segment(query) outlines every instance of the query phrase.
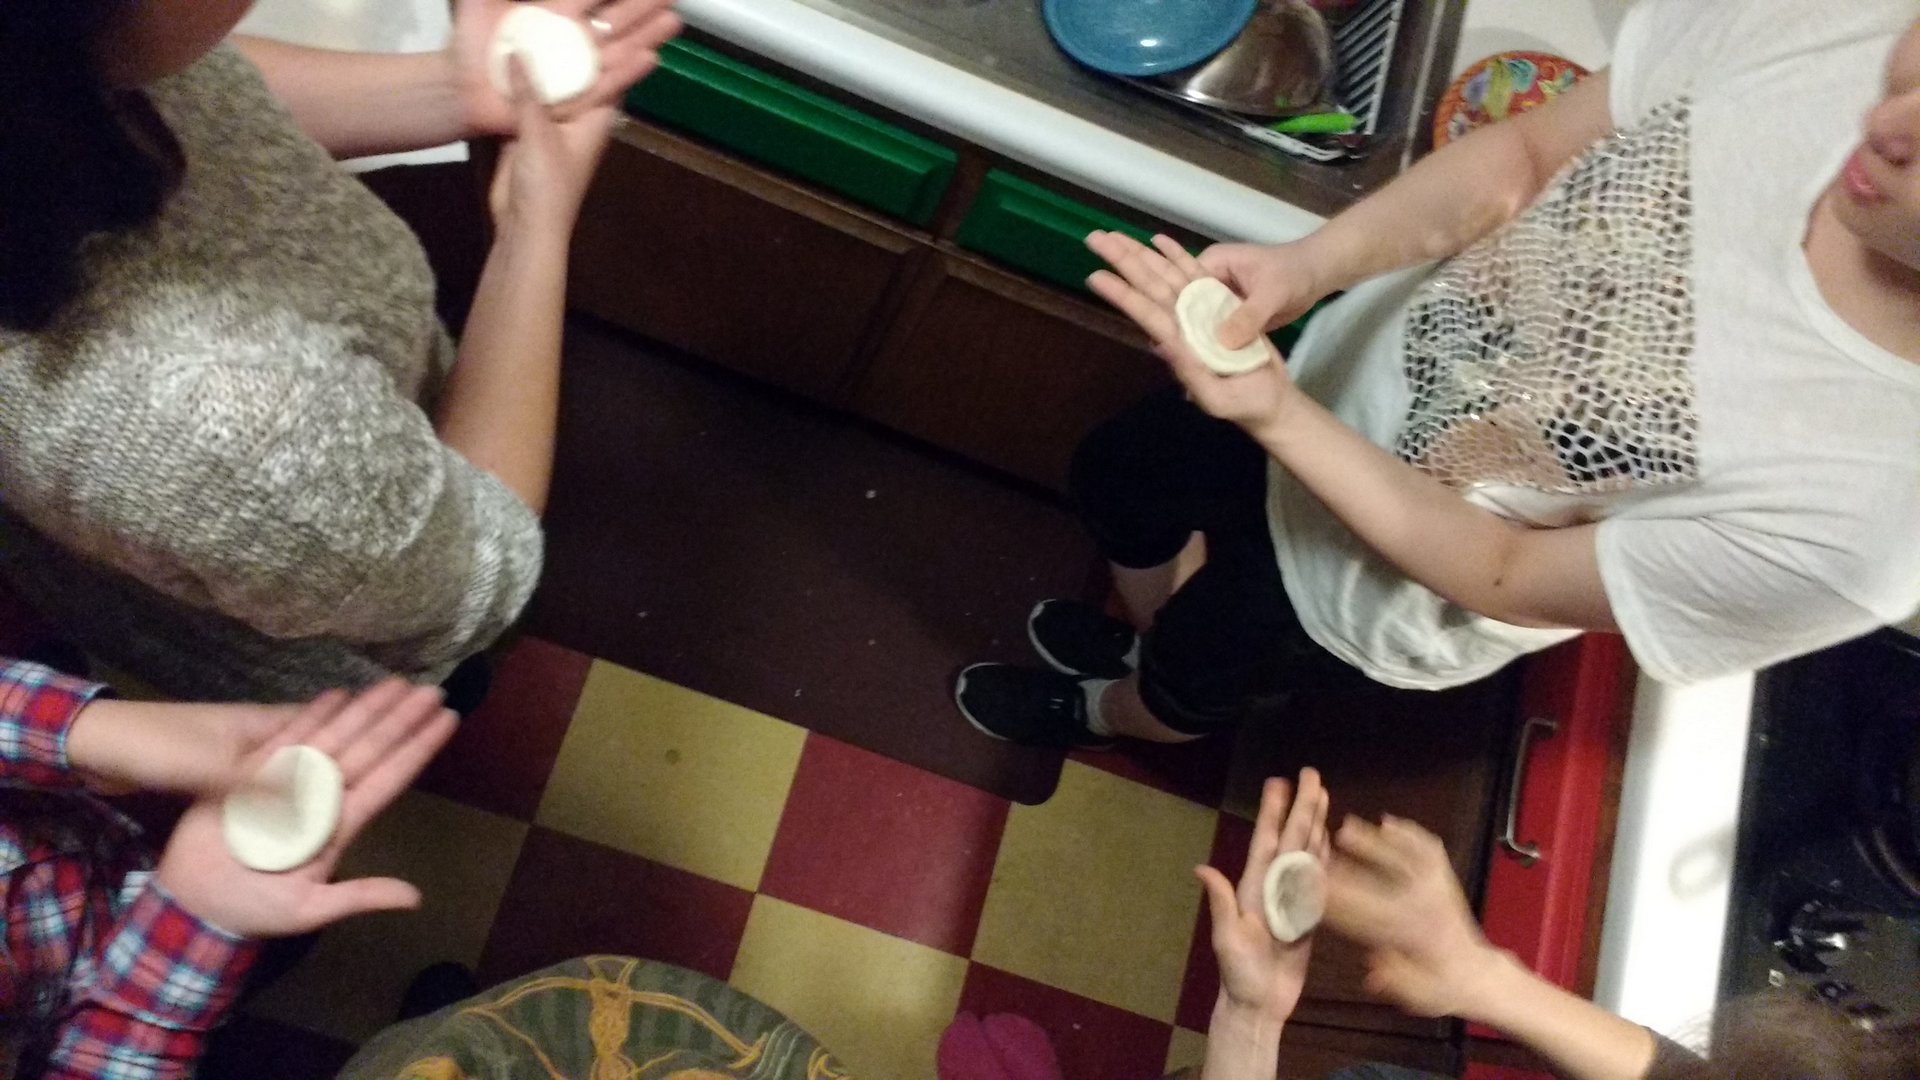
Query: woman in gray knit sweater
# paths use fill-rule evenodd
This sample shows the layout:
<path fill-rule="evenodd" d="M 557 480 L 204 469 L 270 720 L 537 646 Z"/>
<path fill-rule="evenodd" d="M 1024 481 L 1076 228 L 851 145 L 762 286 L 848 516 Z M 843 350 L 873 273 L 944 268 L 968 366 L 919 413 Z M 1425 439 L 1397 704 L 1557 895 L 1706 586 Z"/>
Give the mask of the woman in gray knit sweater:
<path fill-rule="evenodd" d="M 245 0 L 7 0 L 0 17 L 0 325 L 0 576 L 96 655 L 180 697 L 302 699 L 330 686 L 365 684 L 389 671 L 431 681 L 490 643 L 517 617 L 537 581 L 555 417 L 566 248 L 580 200 L 613 120 L 613 104 L 679 28 L 666 0 L 554 0 L 548 6 L 593 25 L 606 73 L 589 94 L 508 142 L 491 195 L 497 234 L 457 357 L 435 317 L 433 280 L 415 237 L 334 159 L 519 131 L 524 109 L 493 91 L 483 69 L 491 30 L 510 0 L 460 0 L 454 42 L 444 54 L 385 56 L 325 52 L 226 37 L 249 5 Z"/>

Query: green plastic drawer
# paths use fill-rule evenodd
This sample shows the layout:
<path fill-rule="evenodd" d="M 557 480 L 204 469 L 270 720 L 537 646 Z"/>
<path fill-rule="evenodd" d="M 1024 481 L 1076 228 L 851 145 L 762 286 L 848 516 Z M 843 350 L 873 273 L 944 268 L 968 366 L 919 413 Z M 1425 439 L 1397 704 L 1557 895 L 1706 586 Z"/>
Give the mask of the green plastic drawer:
<path fill-rule="evenodd" d="M 989 172 L 971 210 L 958 231 L 956 242 L 966 249 L 982 254 L 1041 279 L 1069 288 L 1084 289 L 1086 278 L 1106 264 L 1085 247 L 1085 237 L 1095 230 L 1124 232 L 1145 243 L 1150 242 L 1151 234 L 1117 218 L 1012 175 L 996 170 Z M 1303 331 L 1308 319 L 1329 301 L 1322 301 L 1297 321 L 1274 332 L 1272 338 L 1283 353 L 1289 353 Z"/>
<path fill-rule="evenodd" d="M 628 93 L 628 109 L 705 138 L 775 170 L 812 182 L 857 202 L 923 227 L 930 221 L 956 170 L 958 155 L 946 147 L 880 121 L 698 44 L 676 39 L 661 50 L 660 68 Z"/>
<path fill-rule="evenodd" d="M 1116 218 L 1013 175 L 995 170 L 989 172 L 955 239 L 961 247 L 980 253 L 1035 277 L 1068 288 L 1083 289 L 1086 278 L 1105 264 L 1084 246 L 1087 235 L 1096 230 L 1121 231 L 1147 242 L 1151 235 Z"/>

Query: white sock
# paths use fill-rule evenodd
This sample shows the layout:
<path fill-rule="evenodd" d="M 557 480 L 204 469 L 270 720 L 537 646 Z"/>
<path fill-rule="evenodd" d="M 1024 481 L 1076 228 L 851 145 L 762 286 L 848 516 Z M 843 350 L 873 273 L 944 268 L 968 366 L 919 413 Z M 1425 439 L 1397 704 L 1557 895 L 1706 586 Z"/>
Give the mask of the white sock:
<path fill-rule="evenodd" d="M 1115 733 L 1105 720 L 1101 710 L 1101 699 L 1106 689 L 1119 680 L 1106 680 L 1089 678 L 1083 680 L 1080 684 L 1086 699 L 1086 725 L 1091 733 L 1106 738 L 1114 737 Z"/>

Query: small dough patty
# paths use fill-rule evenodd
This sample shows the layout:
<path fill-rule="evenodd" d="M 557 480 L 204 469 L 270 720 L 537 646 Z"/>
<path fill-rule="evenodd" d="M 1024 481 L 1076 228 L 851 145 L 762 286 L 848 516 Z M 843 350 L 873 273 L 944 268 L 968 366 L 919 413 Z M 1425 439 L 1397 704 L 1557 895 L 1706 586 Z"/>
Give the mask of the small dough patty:
<path fill-rule="evenodd" d="M 1268 342 L 1259 338 L 1238 349 L 1227 349 L 1219 340 L 1219 329 L 1242 302 L 1227 285 L 1215 278 L 1199 278 L 1189 283 L 1176 298 L 1175 314 L 1183 339 L 1191 351 L 1211 370 L 1222 375 L 1236 375 L 1254 370 L 1270 361 L 1274 353 Z"/>
<path fill-rule="evenodd" d="M 1277 856 L 1265 875 L 1263 894 L 1265 916 L 1270 932 L 1279 942 L 1292 943 L 1308 935 L 1317 927 L 1324 913 L 1325 899 L 1325 876 L 1318 859 L 1305 851 L 1291 851 Z"/>
<path fill-rule="evenodd" d="M 599 49 L 588 30 L 576 21 L 530 4 L 518 4 L 500 20 L 490 46 L 490 73 L 494 86 L 504 96 L 511 96 L 508 58 L 518 54 L 537 98 L 548 106 L 575 99 L 590 90 L 601 74 Z"/>
<path fill-rule="evenodd" d="M 340 821 L 345 782 L 340 768 L 327 754 L 311 746 L 286 746 L 275 752 L 255 776 L 253 785 L 230 794 L 223 802 L 223 835 L 230 853 L 243 867 L 274 874 L 295 869 L 314 859 L 332 839 Z"/>

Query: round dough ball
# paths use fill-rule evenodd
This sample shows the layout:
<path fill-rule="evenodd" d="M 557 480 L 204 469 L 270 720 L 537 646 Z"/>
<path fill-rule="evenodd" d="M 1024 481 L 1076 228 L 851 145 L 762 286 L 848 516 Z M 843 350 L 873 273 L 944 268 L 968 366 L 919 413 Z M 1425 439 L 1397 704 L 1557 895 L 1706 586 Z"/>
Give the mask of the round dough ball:
<path fill-rule="evenodd" d="M 576 21 L 528 3 L 520 3 L 500 20 L 490 46 L 490 74 L 493 84 L 503 96 L 511 96 L 509 57 L 518 55 L 537 98 L 548 106 L 574 99 L 589 91 L 601 76 L 599 48 L 587 29 Z"/>
<path fill-rule="evenodd" d="M 1269 362 L 1274 355 L 1269 343 L 1260 338 L 1238 349 L 1227 349 L 1219 340 L 1219 329 L 1242 302 L 1227 285 L 1215 278 L 1200 278 L 1189 283 L 1176 298 L 1175 314 L 1183 339 L 1191 351 L 1216 374 L 1233 375 L 1251 371 Z"/>
<path fill-rule="evenodd" d="M 252 784 L 229 795 L 223 802 L 223 832 L 226 845 L 235 860 L 252 870 L 274 873 L 289 871 L 308 863 L 328 845 L 339 824 L 345 783 L 339 766 L 326 753 L 306 745 L 284 747 L 274 753 L 257 773 Z"/>
<path fill-rule="evenodd" d="M 1303 850 L 1281 853 L 1269 867 L 1264 879 L 1263 904 L 1268 928 L 1276 939 L 1285 943 L 1295 942 L 1311 933 L 1323 918 L 1325 903 L 1325 875 L 1318 859 Z"/>

